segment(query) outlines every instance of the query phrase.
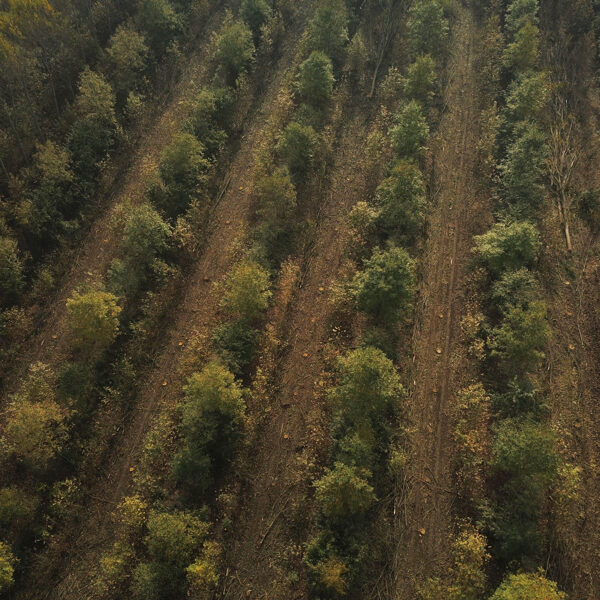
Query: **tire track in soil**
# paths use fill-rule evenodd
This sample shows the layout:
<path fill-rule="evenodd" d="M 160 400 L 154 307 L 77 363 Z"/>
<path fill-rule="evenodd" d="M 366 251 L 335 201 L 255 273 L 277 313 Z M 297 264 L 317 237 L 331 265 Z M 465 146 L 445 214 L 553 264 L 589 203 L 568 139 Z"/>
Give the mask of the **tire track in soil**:
<path fill-rule="evenodd" d="M 460 323 L 465 307 L 463 281 L 470 255 L 472 236 L 486 227 L 487 209 L 476 197 L 474 176 L 478 135 L 478 113 L 476 77 L 473 66 L 475 35 L 475 24 L 468 10 L 461 8 L 453 30 L 451 46 L 453 50 L 447 69 L 449 78 L 444 95 L 446 109 L 432 147 L 436 190 L 429 226 L 429 234 L 422 261 L 422 274 L 413 340 L 414 355 L 408 403 L 411 455 L 408 470 L 408 490 L 397 489 L 395 503 L 397 541 L 392 588 L 400 599 L 414 598 L 417 585 L 447 566 L 452 523 L 451 445 L 448 410 L 450 397 L 468 381 L 469 367 L 460 339 Z"/>
<path fill-rule="evenodd" d="M 312 504 L 306 497 L 311 487 L 305 469 L 298 461 L 305 446 L 314 449 L 316 444 L 312 427 L 323 415 L 315 400 L 315 391 L 325 366 L 323 349 L 328 337 L 328 319 L 331 313 L 331 305 L 326 291 L 337 278 L 345 257 L 347 239 L 345 218 L 356 202 L 365 198 L 368 190 L 359 166 L 364 157 L 368 124 L 365 113 L 358 110 L 344 117 L 342 136 L 336 148 L 331 180 L 319 217 L 318 232 L 299 288 L 289 310 L 281 316 L 286 322 L 288 350 L 278 366 L 278 382 L 268 419 L 256 434 L 257 444 L 248 454 L 251 461 L 246 467 L 249 476 L 241 485 L 239 495 L 245 503 L 233 524 L 234 535 L 226 559 L 228 579 L 225 583 L 224 598 L 239 600 L 246 598 L 249 589 L 253 598 L 305 598 L 308 593 L 303 582 L 295 583 L 285 582 L 286 573 L 282 563 L 285 552 L 297 543 L 297 534 L 292 531 L 294 510 L 310 513 Z"/>
<path fill-rule="evenodd" d="M 71 344 L 66 325 L 66 301 L 76 287 L 98 275 L 102 276 L 115 256 L 118 240 L 111 234 L 110 225 L 114 208 L 127 198 L 134 204 L 140 203 L 144 198 L 149 174 L 157 167 L 162 152 L 173 136 L 179 130 L 186 113 L 186 102 L 202 83 L 207 83 L 211 70 L 210 52 L 213 44 L 207 32 L 215 31 L 224 17 L 227 2 L 220 2 L 220 8 L 216 9 L 203 28 L 198 49 L 191 54 L 167 105 L 159 114 L 154 113 L 155 123 L 142 133 L 135 144 L 131 158 L 124 157 L 127 166 L 116 164 L 120 161 L 116 158 L 101 177 L 101 182 L 93 200 L 102 206 L 78 248 L 72 251 L 70 269 L 58 283 L 60 287 L 43 309 L 42 320 L 36 331 L 23 348 L 17 364 L 12 366 L 6 382 L 5 397 L 15 389 L 31 364 L 42 361 L 52 367 L 68 362 L 71 355 Z M 138 127 L 142 130 L 149 124 L 145 122 Z"/>
<path fill-rule="evenodd" d="M 100 474 L 92 487 L 86 509 L 87 519 L 73 536 L 68 552 L 60 566 L 60 575 L 56 569 L 52 575 L 62 577 L 54 587 L 48 587 L 52 577 L 38 575 L 16 596 L 17 600 L 71 600 L 75 598 L 91 599 L 96 597 L 91 586 L 91 574 L 97 566 L 99 555 L 114 538 L 110 515 L 116 505 L 130 491 L 132 482 L 131 467 L 138 460 L 144 436 L 161 407 L 175 404 L 181 396 L 181 384 L 177 372 L 182 350 L 179 342 L 183 341 L 183 348 L 191 335 L 210 334 L 217 322 L 218 300 L 212 289 L 212 283 L 223 278 L 232 266 L 237 248 L 235 242 L 245 231 L 251 207 L 251 197 L 248 179 L 253 167 L 256 148 L 259 144 L 264 127 L 278 99 L 278 93 L 296 54 L 296 47 L 302 28 L 296 25 L 288 38 L 278 63 L 272 66 L 273 78 L 266 77 L 262 86 L 262 100 L 256 103 L 255 112 L 246 119 L 247 129 L 242 133 L 243 141 L 228 169 L 219 204 L 213 208 L 208 239 L 203 252 L 187 281 L 178 305 L 172 309 L 173 322 L 167 333 L 168 338 L 160 355 L 151 367 L 137 396 L 137 401 L 105 464 L 105 472 Z M 303 7 L 298 17 L 299 22 L 305 19 L 308 7 Z"/>

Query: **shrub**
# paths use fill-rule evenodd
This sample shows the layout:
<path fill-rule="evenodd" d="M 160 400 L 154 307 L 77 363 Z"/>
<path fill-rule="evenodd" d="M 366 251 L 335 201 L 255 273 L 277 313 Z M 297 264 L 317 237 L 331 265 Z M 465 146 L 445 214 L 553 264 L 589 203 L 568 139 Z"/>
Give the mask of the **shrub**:
<path fill-rule="evenodd" d="M 182 427 L 184 442 L 183 448 L 175 460 L 174 466 L 175 476 L 193 493 L 204 493 L 210 486 L 219 469 L 231 458 L 240 435 L 243 420 L 244 408 L 242 389 L 228 370 L 216 362 L 211 362 L 202 371 L 191 376 L 184 390 L 186 396 L 182 411 Z"/>
<path fill-rule="evenodd" d="M 338 462 L 333 469 L 328 470 L 322 478 L 315 482 L 315 495 L 321 511 L 326 518 L 333 521 L 344 519 L 360 517 L 369 509 L 376 500 L 373 487 L 368 483 L 371 473 L 366 470 L 348 466 Z"/>
<path fill-rule="evenodd" d="M 376 198 L 376 203 L 379 210 L 376 222 L 378 230 L 385 237 L 401 243 L 410 243 L 414 241 L 424 221 L 424 188 L 422 175 L 417 166 L 406 160 L 399 160 L 394 163 L 387 177 L 377 189 Z"/>
<path fill-rule="evenodd" d="M 393 364 L 382 351 L 371 347 L 362 347 L 348 353 L 338 361 L 338 381 L 336 386 L 329 391 L 331 401 L 349 422 L 357 423 L 366 419 L 373 421 L 384 421 L 394 410 L 403 393 L 399 377 Z"/>
<path fill-rule="evenodd" d="M 39 401 L 31 400 L 25 395 L 16 395 L 6 410 L 3 443 L 5 452 L 31 469 L 43 470 L 63 447 L 68 437 L 68 431 L 66 423 L 67 411 L 59 406 L 52 397 Z"/>
<path fill-rule="evenodd" d="M 332 96 L 334 80 L 331 60 L 323 52 L 313 51 L 309 57 L 300 65 L 298 74 L 297 85 L 297 93 L 300 101 L 304 102 L 316 109 L 321 109 L 327 106 Z"/>
<path fill-rule="evenodd" d="M 213 334 L 212 339 L 216 352 L 226 367 L 236 376 L 241 377 L 245 374 L 247 367 L 251 364 L 254 359 L 258 334 L 257 330 L 245 321 L 238 320 L 231 322 L 227 322 L 216 327 Z"/>
<path fill-rule="evenodd" d="M 494 393 L 493 400 L 494 408 L 502 418 L 512 417 L 524 417 L 528 416 L 540 418 L 541 414 L 547 412 L 548 407 L 540 393 L 529 381 L 513 379 L 507 383 L 505 391 Z"/>
<path fill-rule="evenodd" d="M 441 56 L 447 40 L 449 29 L 447 21 L 444 15 L 441 3 L 436 0 L 423 0 L 414 3 L 409 11 L 409 36 L 411 52 L 416 56 L 429 53 L 436 57 Z"/>
<path fill-rule="evenodd" d="M 547 72 L 535 72 L 527 71 L 519 76 L 510 84 L 505 108 L 503 112 L 504 118 L 513 126 L 522 121 L 536 121 L 540 118 L 542 111 L 546 108 L 550 91 L 550 82 Z"/>
<path fill-rule="evenodd" d="M 296 205 L 296 190 L 286 169 L 277 169 L 270 175 L 265 175 L 257 180 L 254 187 L 254 195 L 257 207 L 256 213 L 259 220 L 259 223 L 255 231 L 256 239 L 260 243 L 269 263 L 276 269 L 291 250 L 294 227 L 293 218 Z"/>
<path fill-rule="evenodd" d="M 478 260 L 488 271 L 493 277 L 499 277 L 504 272 L 534 266 L 541 244 L 537 227 L 530 222 L 499 222 L 494 224 L 488 232 L 474 237 L 475 246 L 474 252 Z"/>
<path fill-rule="evenodd" d="M 204 544 L 201 555 L 190 565 L 186 569 L 188 583 L 191 594 L 206 594 L 215 590 L 218 585 L 220 580 L 219 571 L 219 562 L 222 554 L 222 550 L 218 543 L 213 541 L 209 541 Z"/>
<path fill-rule="evenodd" d="M 234 99 L 230 89 L 225 87 L 204 87 L 193 100 L 190 107 L 191 116 L 186 126 L 205 147 L 207 157 L 211 158 L 216 156 L 222 149 L 227 139 L 227 133 L 231 125 L 231 116 Z"/>
<path fill-rule="evenodd" d="M 513 419 L 506 419 L 499 425 L 493 448 L 493 467 L 502 483 L 496 503 L 494 515 L 493 530 L 497 545 L 498 556 L 506 563 L 513 560 L 518 561 L 526 567 L 535 563 L 541 549 L 541 533 L 539 525 L 543 504 L 548 488 L 556 479 L 559 463 L 559 456 L 556 449 L 556 436 L 546 425 Z"/>
<path fill-rule="evenodd" d="M 18 247 L 16 240 L 6 237 L 0 237 L 0 306 L 7 306 L 14 302 L 22 288 L 24 283 L 22 262 L 19 256 Z"/>
<path fill-rule="evenodd" d="M 508 34 L 514 36 L 525 24 L 530 23 L 534 25 L 538 25 L 538 18 L 537 16 L 539 0 L 513 0 L 508 7 L 506 12 L 505 27 Z"/>
<path fill-rule="evenodd" d="M 408 97 L 421 103 L 426 106 L 431 102 L 434 96 L 436 84 L 435 62 L 430 54 L 426 54 L 417 56 L 414 62 L 408 68 L 406 86 L 405 90 Z"/>
<path fill-rule="evenodd" d="M 251 30 L 253 34 L 255 43 L 259 41 L 261 33 L 261 29 L 267 22 L 271 14 L 271 9 L 265 0 L 243 0 L 240 9 L 240 15 Z"/>
<path fill-rule="evenodd" d="M 86 293 L 75 292 L 73 296 L 67 300 L 66 304 L 69 317 L 69 325 L 75 346 L 89 354 L 94 355 L 100 353 L 110 346 L 117 336 L 119 329 L 119 315 L 122 309 L 117 304 L 118 300 L 116 296 L 110 293 L 101 291 L 91 291 Z"/>
<path fill-rule="evenodd" d="M 547 579 L 543 575 L 541 571 L 537 573 L 522 573 L 509 575 L 494 593 L 489 600 L 566 600 L 566 595 L 557 589 L 557 584 Z"/>
<path fill-rule="evenodd" d="M 310 25 L 308 46 L 310 50 L 322 52 L 330 58 L 338 68 L 342 63 L 345 53 L 345 46 L 348 41 L 348 16 L 345 2 L 341 0 L 330 0 L 319 3 Z"/>
<path fill-rule="evenodd" d="M 417 101 L 412 100 L 402 108 L 396 119 L 396 125 L 391 129 L 389 133 L 397 158 L 416 158 L 423 150 L 429 136 L 429 128 L 421 106 Z"/>
<path fill-rule="evenodd" d="M 3 542 L 0 541 L 0 592 L 4 592 L 14 584 L 14 568 L 17 561 L 13 555 L 9 546 Z"/>
<path fill-rule="evenodd" d="M 253 36 L 251 31 L 246 24 L 240 21 L 233 21 L 225 24 L 216 42 L 216 47 L 215 58 L 220 68 L 223 72 L 227 85 L 233 86 L 241 73 L 246 71 L 253 60 L 254 50 Z"/>
<path fill-rule="evenodd" d="M 537 301 L 531 303 L 527 306 L 514 306 L 507 309 L 499 326 L 492 330 L 488 343 L 491 356 L 499 359 L 502 371 L 511 376 L 521 376 L 526 373 L 534 371 L 544 356 L 542 351 L 548 339 L 550 333 L 546 318 L 546 306 L 544 302 Z"/>
<path fill-rule="evenodd" d="M 222 296 L 219 305 L 224 312 L 230 317 L 251 323 L 259 319 L 267 308 L 272 295 L 269 273 L 253 261 L 244 261 L 235 266 L 228 275 L 221 290 Z"/>
<path fill-rule="evenodd" d="M 356 274 L 351 284 L 352 290 L 360 310 L 381 321 L 389 321 L 408 311 L 412 300 L 414 281 L 414 262 L 403 248 L 392 247 L 384 251 L 376 250 L 370 259 L 365 261 L 363 270 Z"/>
<path fill-rule="evenodd" d="M 209 163 L 205 156 L 205 147 L 194 136 L 188 133 L 180 133 L 175 136 L 162 155 L 159 167 L 160 176 L 166 188 L 164 197 L 158 196 L 158 208 L 163 210 L 168 217 L 173 219 L 184 211 L 189 205 L 192 199 L 198 196 L 202 188 L 207 183 L 207 172 L 209 168 Z"/>
<path fill-rule="evenodd" d="M 313 164 L 315 150 L 317 142 L 317 136 L 312 126 L 304 126 L 296 122 L 288 124 L 278 144 L 278 152 L 288 168 L 293 180 L 296 185 L 304 183 Z"/>

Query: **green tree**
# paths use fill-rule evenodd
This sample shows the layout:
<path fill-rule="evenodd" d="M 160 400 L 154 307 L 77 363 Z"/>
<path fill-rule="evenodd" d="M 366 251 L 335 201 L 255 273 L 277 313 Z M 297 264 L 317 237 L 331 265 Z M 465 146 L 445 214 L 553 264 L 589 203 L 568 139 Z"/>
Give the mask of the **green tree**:
<path fill-rule="evenodd" d="M 518 561 L 526 568 L 534 565 L 541 550 L 542 536 L 539 523 L 542 513 L 543 504 L 549 488 L 556 479 L 560 460 L 556 447 L 556 435 L 547 425 L 518 419 L 504 419 L 498 428 L 494 442 L 492 467 L 502 484 L 497 493 L 493 519 L 493 531 L 499 557 L 506 563 L 513 560 Z"/>
<path fill-rule="evenodd" d="M 411 51 L 414 56 L 428 54 L 438 57 L 442 55 L 447 41 L 449 29 L 447 21 L 444 15 L 442 4 L 437 0 L 422 0 L 413 3 L 409 13 L 409 38 Z"/>
<path fill-rule="evenodd" d="M 566 600 L 566 594 L 558 590 L 556 583 L 545 578 L 541 571 L 537 573 L 522 573 L 509 575 L 492 596 L 490 600 Z"/>
<path fill-rule="evenodd" d="M 528 23 L 538 26 L 538 18 L 539 0 L 513 0 L 509 5 L 506 12 L 505 29 L 509 36 L 514 36 L 522 27 Z"/>
<path fill-rule="evenodd" d="M 168 217 L 173 219 L 185 211 L 192 199 L 198 196 L 207 181 L 207 172 L 210 165 L 205 156 L 205 147 L 194 136 L 188 133 L 180 133 L 175 136 L 162 155 L 159 167 L 160 176 L 165 186 L 165 194 L 154 199 L 158 208 L 163 210 Z"/>
<path fill-rule="evenodd" d="M 297 92 L 299 99 L 315 109 L 322 109 L 326 107 L 330 101 L 332 95 L 334 82 L 332 62 L 323 52 L 313 51 L 307 60 L 302 63 L 299 68 L 297 84 Z"/>
<path fill-rule="evenodd" d="M 263 176 L 256 181 L 254 187 L 254 196 L 256 204 L 256 214 L 258 221 L 258 225 L 255 229 L 255 235 L 262 248 L 268 262 L 273 268 L 277 268 L 283 259 L 288 255 L 292 248 L 292 239 L 294 228 L 294 216 L 297 198 L 295 189 L 287 169 L 277 169 L 272 174 Z"/>
<path fill-rule="evenodd" d="M 248 322 L 253 322 L 260 318 L 267 308 L 272 295 L 269 273 L 255 262 L 243 261 L 233 268 L 224 283 L 220 303 L 222 310 L 231 317 Z"/>
<path fill-rule="evenodd" d="M 499 222 L 494 224 L 488 232 L 474 237 L 475 246 L 474 251 L 477 258 L 493 277 L 499 277 L 503 272 L 533 266 L 537 258 L 541 244 L 537 227 L 533 224 L 528 222 Z"/>
<path fill-rule="evenodd" d="M 239 75 L 247 70 L 253 59 L 255 47 L 254 46 L 252 32 L 245 23 L 238 21 L 234 21 L 225 24 L 216 42 L 216 49 L 215 56 L 217 63 L 223 72 L 227 85 L 234 86 Z"/>
<path fill-rule="evenodd" d="M 396 119 L 396 124 L 389 133 L 397 158 L 416 158 L 423 150 L 429 136 L 429 128 L 421 106 L 419 102 L 412 100 L 402 108 Z"/>
<path fill-rule="evenodd" d="M 348 466 L 338 462 L 333 469 L 329 469 L 324 476 L 315 482 L 315 495 L 321 511 L 326 518 L 332 521 L 336 521 L 360 517 L 372 506 L 376 499 L 373 487 L 368 482 L 372 474 L 364 469 Z"/>
<path fill-rule="evenodd" d="M 374 423 L 378 421 L 384 421 L 395 409 L 404 392 L 399 377 L 392 361 L 380 350 L 368 346 L 359 348 L 348 353 L 339 359 L 337 385 L 329 391 L 329 397 L 337 411 L 351 424 L 369 420 Z"/>
<path fill-rule="evenodd" d="M 426 54 L 417 56 L 414 62 L 408 67 L 406 85 L 405 90 L 408 97 L 412 99 L 420 102 L 425 106 L 430 104 L 435 94 L 437 79 L 435 69 L 435 61 L 430 54 Z"/>
<path fill-rule="evenodd" d="M 507 309 L 499 326 L 493 329 L 488 341 L 491 356 L 499 359 L 501 368 L 505 373 L 511 376 L 518 376 L 534 371 L 544 357 L 543 351 L 549 336 L 549 330 L 546 318 L 546 304 L 541 301 L 535 301 L 526 306 L 512 306 Z"/>
<path fill-rule="evenodd" d="M 267 22 L 271 14 L 271 9 L 265 0 L 243 0 L 240 9 L 240 15 L 251 30 L 253 34 L 255 43 L 258 43 L 261 35 L 261 29 Z"/>
<path fill-rule="evenodd" d="M 109 41 L 106 51 L 111 78 L 119 105 L 123 106 L 130 92 L 140 90 L 142 83 L 142 77 L 147 65 L 148 49 L 143 35 L 126 25 L 120 25 Z"/>
<path fill-rule="evenodd" d="M 503 273 L 499 279 L 492 284 L 490 295 L 493 305 L 501 311 L 505 312 L 513 306 L 526 306 L 539 297 L 539 285 L 533 274 L 527 268 L 522 268 L 515 271 L 507 271 Z"/>
<path fill-rule="evenodd" d="M 177 478 L 194 494 L 203 494 L 209 488 L 218 472 L 232 456 L 243 425 L 244 405 L 242 389 L 228 370 L 217 362 L 211 362 L 202 371 L 191 376 L 185 388 L 185 400 L 182 410 L 182 427 L 184 442 L 183 449 L 175 458 L 174 471 Z"/>
<path fill-rule="evenodd" d="M 548 102 L 550 90 L 550 84 L 548 73 L 544 71 L 538 72 L 527 71 L 519 76 L 510 84 L 506 100 L 506 104 L 503 114 L 504 118 L 513 126 L 522 121 L 538 121 Z"/>
<path fill-rule="evenodd" d="M 8 237 L 0 237 L 0 306 L 8 306 L 14 302 L 22 288 L 24 283 L 22 262 L 19 256 L 17 241 Z"/>
<path fill-rule="evenodd" d="M 387 177 L 378 188 L 376 194 L 376 204 L 379 211 L 375 222 L 379 232 L 395 242 L 409 244 L 414 241 L 424 221 L 425 193 L 422 175 L 418 167 L 413 163 L 406 160 L 398 160 L 393 165 Z"/>
<path fill-rule="evenodd" d="M 39 504 L 38 498 L 13 485 L 0 489 L 0 527 L 5 538 L 10 539 L 13 544 L 19 545 L 30 540 L 37 527 L 36 518 L 36 514 Z"/>
<path fill-rule="evenodd" d="M 317 142 L 317 136 L 314 130 L 311 126 L 304 126 L 296 122 L 292 122 L 286 127 L 278 144 L 278 151 L 288 168 L 295 185 L 305 182 L 314 160 L 314 155 Z"/>
<path fill-rule="evenodd" d="M 544 196 L 543 178 L 546 171 L 546 158 L 547 154 L 546 137 L 542 130 L 533 123 L 524 122 L 515 129 L 515 138 L 512 144 L 507 148 L 506 157 L 499 167 L 501 178 L 501 194 L 503 199 L 509 206 L 512 213 L 518 216 L 528 216 L 534 213 L 541 203 Z"/>
<path fill-rule="evenodd" d="M 144 33 L 153 52 L 156 61 L 162 56 L 181 28 L 181 20 L 169 0 L 142 0 L 139 4 L 136 16 L 138 28 Z"/>
<path fill-rule="evenodd" d="M 348 17 L 345 0 L 328 0 L 319 3 L 314 16 L 310 24 L 308 45 L 310 50 L 322 52 L 330 58 L 337 68 L 342 65 L 345 54 L 345 47 L 348 41 Z"/>
<path fill-rule="evenodd" d="M 13 555 L 9 546 L 3 542 L 0 541 L 0 592 L 4 592 L 14 585 L 14 568 L 17 561 Z"/>
<path fill-rule="evenodd" d="M 119 328 L 119 315 L 122 309 L 118 305 L 118 298 L 110 293 L 102 291 L 92 291 L 84 293 L 75 292 L 72 297 L 68 299 L 66 304 L 69 317 L 69 325 L 75 346 L 84 351 L 93 355 L 98 354 L 110 346 L 118 334 Z"/>
<path fill-rule="evenodd" d="M 384 321 L 393 320 L 403 313 L 407 312 L 412 301 L 414 282 L 414 262 L 404 249 L 393 246 L 384 251 L 376 250 L 370 259 L 365 261 L 363 270 L 357 273 L 352 281 L 351 288 L 356 300 L 359 309 L 377 319 Z"/>
<path fill-rule="evenodd" d="M 256 346 L 258 339 L 258 332 L 252 325 L 252 324 L 242 320 L 236 320 L 223 323 L 215 328 L 212 339 L 215 351 L 218 355 L 226 367 L 234 374 L 239 377 L 243 377 L 246 373 L 247 368 L 255 358 Z"/>
<path fill-rule="evenodd" d="M 539 49 L 539 28 L 528 20 L 514 35 L 514 40 L 506 46 L 502 59 L 504 65 L 506 69 L 515 74 L 521 73 L 536 67 L 538 61 Z"/>

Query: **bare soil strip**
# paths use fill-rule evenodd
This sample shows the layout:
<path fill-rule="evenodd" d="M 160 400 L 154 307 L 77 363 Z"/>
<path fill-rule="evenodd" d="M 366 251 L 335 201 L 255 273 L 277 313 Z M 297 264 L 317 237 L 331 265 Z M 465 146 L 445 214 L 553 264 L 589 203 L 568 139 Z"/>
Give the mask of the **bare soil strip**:
<path fill-rule="evenodd" d="M 452 445 L 450 423 L 450 410 L 453 396 L 473 375 L 460 340 L 460 323 L 465 311 L 464 280 L 468 267 L 473 235 L 484 230 L 489 219 L 487 201 L 478 197 L 474 172 L 479 131 L 476 74 L 473 67 L 476 39 L 475 23 L 466 9 L 461 9 L 453 31 L 451 43 L 452 52 L 447 69 L 449 75 L 444 98 L 446 108 L 436 138 L 432 143 L 436 189 L 429 224 L 429 234 L 422 261 L 422 274 L 414 335 L 413 371 L 411 377 L 408 404 L 410 426 L 411 454 L 407 487 L 397 491 L 395 511 L 396 519 L 396 551 L 394 573 L 397 598 L 414 599 L 416 586 L 442 570 L 448 563 L 449 542 L 452 526 L 452 488 L 451 475 Z"/>
<path fill-rule="evenodd" d="M 222 279 L 231 267 L 236 249 L 235 240 L 242 236 L 246 226 L 251 205 L 249 178 L 253 165 L 255 149 L 260 141 L 263 129 L 276 102 L 281 85 L 294 56 L 300 28 L 296 28 L 295 33 L 290 31 L 280 62 L 272 67 L 273 78 L 265 78 L 262 99 L 253 115 L 249 115 L 242 143 L 227 172 L 226 188 L 211 218 L 210 231 L 204 252 L 187 280 L 178 306 L 173 309 L 173 320 L 162 352 L 150 369 L 138 394 L 135 406 L 105 465 L 104 473 L 99 473 L 88 497 L 84 520 L 70 535 L 70 543 L 60 564 L 50 564 L 53 569 L 53 577 L 42 571 L 16 598 L 55 600 L 79 598 L 94 598 L 90 574 L 97 566 L 99 555 L 114 538 L 109 517 L 115 506 L 131 489 L 131 468 L 139 457 L 143 439 L 160 407 L 176 403 L 181 395 L 182 382 L 177 372 L 182 350 L 190 336 L 210 333 L 217 321 L 218 299 L 212 291 L 212 282 Z M 61 578 L 57 585 L 50 584 L 57 576 Z M 180 122 L 174 122 L 174 128 L 180 127 Z"/>

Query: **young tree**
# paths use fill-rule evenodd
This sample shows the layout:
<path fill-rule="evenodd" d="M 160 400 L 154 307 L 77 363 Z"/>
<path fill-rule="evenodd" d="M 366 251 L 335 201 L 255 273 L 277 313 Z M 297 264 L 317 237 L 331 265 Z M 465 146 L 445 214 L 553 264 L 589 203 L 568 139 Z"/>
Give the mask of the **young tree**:
<path fill-rule="evenodd" d="M 348 41 L 348 18 L 345 0 L 327 0 L 319 3 L 310 25 L 309 38 L 309 50 L 322 52 L 330 58 L 336 67 L 340 67 L 344 59 L 345 53 L 345 47 Z"/>
<path fill-rule="evenodd" d="M 383 236 L 396 242 L 408 244 L 413 242 L 423 223 L 425 203 L 423 178 L 420 170 L 415 164 L 406 160 L 398 160 L 393 165 L 388 176 L 377 189 L 376 202 L 378 213 L 376 220 L 377 229 Z"/>
<path fill-rule="evenodd" d="M 5 307 L 11 305 L 16 299 L 24 284 L 23 271 L 22 263 L 19 255 L 17 241 L 11 238 L 0 236 L 0 305 Z"/>
<path fill-rule="evenodd" d="M 207 183 L 207 174 L 210 164 L 205 157 L 205 147 L 194 136 L 188 133 L 180 133 L 175 136 L 172 141 L 162 154 L 159 170 L 160 176 L 165 186 L 165 192 L 164 197 L 159 196 L 155 201 L 168 217 L 173 219 L 185 211 L 194 197 L 198 196 L 202 188 Z"/>
<path fill-rule="evenodd" d="M 100 291 L 92 291 L 84 293 L 75 292 L 73 296 L 67 300 L 67 309 L 69 316 L 69 325 L 75 346 L 93 356 L 99 354 L 111 345 L 119 332 L 119 315 L 122 309 L 118 305 L 118 298 L 111 293 Z"/>
<path fill-rule="evenodd" d="M 55 397 L 55 377 L 48 367 L 40 362 L 32 366 L 27 378 L 18 394 L 14 395 L 5 414 L 3 434 L 3 446 L 6 454 L 31 469 L 42 471 L 63 447 L 68 437 L 67 417 L 69 412 L 57 404 Z"/>
<path fill-rule="evenodd" d="M 10 547 L 5 543 L 0 541 L 0 593 L 2 593 L 9 589 L 14 583 L 14 568 L 17 561 L 11 551 Z"/>
<path fill-rule="evenodd" d="M 429 106 L 435 94 L 436 84 L 435 61 L 430 54 L 418 55 L 415 60 L 409 67 L 407 73 L 407 77 L 405 90 L 408 97 L 421 103 L 425 106 Z"/>
<path fill-rule="evenodd" d="M 351 288 L 356 300 L 359 309 L 377 319 L 385 321 L 396 319 L 400 315 L 407 312 L 410 306 L 413 294 L 414 278 L 414 262 L 403 248 L 391 247 L 384 251 L 376 250 L 370 259 L 365 261 L 363 270 L 357 273 L 352 281 Z"/>
<path fill-rule="evenodd" d="M 153 52 L 155 61 L 159 59 L 173 40 L 181 28 L 181 19 L 174 9 L 169 0 L 141 0 L 136 15 L 137 24 L 141 32 L 144 33 Z"/>
<path fill-rule="evenodd" d="M 39 499 L 14 485 L 0 489 L 0 527 L 3 532 L 3 536 L 14 544 L 18 546 L 30 540 L 31 537 L 38 526 L 36 523 L 36 513 L 39 506 Z"/>
<path fill-rule="evenodd" d="M 510 128 L 514 127 L 523 121 L 528 121 L 535 122 L 539 120 L 542 112 L 548 104 L 550 89 L 550 84 L 548 73 L 544 71 L 538 72 L 527 71 L 519 76 L 510 84 L 503 116 L 508 121 Z"/>
<path fill-rule="evenodd" d="M 537 227 L 533 224 L 528 222 L 499 222 L 494 224 L 488 232 L 474 237 L 475 247 L 474 252 L 478 260 L 488 271 L 494 277 L 500 277 L 503 272 L 533 266 L 537 258 L 541 244 Z"/>
<path fill-rule="evenodd" d="M 448 36 L 449 29 L 447 21 L 444 15 L 442 4 L 437 0 L 423 0 L 413 3 L 409 13 L 409 38 L 411 51 L 414 56 L 426 54 L 431 54 L 435 57 L 441 56 L 445 47 Z"/>
<path fill-rule="evenodd" d="M 490 296 L 493 305 L 499 310 L 504 313 L 514 306 L 527 306 L 539 297 L 539 285 L 533 274 L 526 268 L 522 268 L 515 271 L 507 271 L 496 281 L 492 284 Z"/>
<path fill-rule="evenodd" d="M 247 70 L 253 59 L 255 47 L 254 46 L 252 32 L 245 23 L 238 21 L 226 23 L 217 39 L 215 58 L 224 75 L 227 85 L 234 86 L 239 75 Z"/>
<path fill-rule="evenodd" d="M 269 273 L 254 262 L 246 261 L 240 263 L 232 269 L 224 283 L 220 306 L 230 317 L 251 323 L 259 319 L 267 308 L 272 295 Z"/>
<path fill-rule="evenodd" d="M 506 46 L 502 59 L 505 67 L 508 71 L 514 74 L 522 73 L 535 68 L 538 62 L 539 48 L 539 28 L 528 20 L 516 33 L 512 42 Z"/>
<path fill-rule="evenodd" d="M 329 469 L 323 477 L 315 482 L 315 495 L 321 511 L 326 518 L 334 522 L 360 517 L 369 509 L 376 500 L 373 487 L 368 483 L 371 473 L 363 469 L 347 466 L 342 463 L 338 462 L 333 469 Z"/>
<path fill-rule="evenodd" d="M 508 308 L 504 315 L 500 326 L 493 329 L 487 341 L 491 357 L 499 358 L 501 369 L 510 376 L 520 376 L 533 371 L 544 357 L 543 350 L 550 334 L 546 318 L 546 304 L 541 301 L 535 301 L 526 306 L 512 306 Z"/>
<path fill-rule="evenodd" d="M 566 600 L 566 594 L 558 590 L 556 583 L 545 578 L 541 571 L 537 573 L 522 573 L 509 575 L 493 594 L 489 600 Z"/>
<path fill-rule="evenodd" d="M 297 93 L 300 100 L 315 109 L 319 110 L 325 108 L 328 104 L 332 96 L 334 80 L 331 60 L 323 52 L 313 51 L 307 60 L 302 63 L 299 68 L 297 83 Z"/>
<path fill-rule="evenodd" d="M 389 133 L 397 158 L 417 158 L 423 150 L 429 136 L 429 128 L 421 106 L 417 101 L 412 100 L 402 108 L 396 119 L 396 124 Z"/>
<path fill-rule="evenodd" d="M 513 0 L 509 5 L 506 12 L 505 29 L 509 36 L 514 36 L 525 24 L 530 23 L 534 25 L 538 25 L 538 18 L 539 0 Z"/>
<path fill-rule="evenodd" d="M 395 409 L 404 392 L 399 377 L 392 361 L 380 350 L 369 346 L 359 348 L 348 353 L 339 359 L 338 368 L 338 383 L 329 392 L 330 399 L 336 409 L 344 418 L 350 424 L 369 420 L 373 422 L 384 421 Z"/>
<path fill-rule="evenodd" d="M 186 397 L 182 410 L 182 425 L 184 441 L 183 449 L 175 459 L 174 470 L 176 476 L 191 493 L 204 494 L 212 483 L 220 468 L 231 458 L 241 431 L 244 412 L 244 403 L 242 389 L 228 370 L 217 362 L 211 362 L 200 372 L 191 376 L 184 390 Z"/>
<path fill-rule="evenodd" d="M 120 25 L 109 41 L 108 47 L 106 51 L 111 78 L 119 105 L 123 106 L 130 92 L 140 90 L 142 82 L 142 75 L 147 65 L 147 59 L 149 50 L 142 35 L 127 25 Z"/>
<path fill-rule="evenodd" d="M 295 184 L 299 184 L 304 183 L 313 164 L 315 148 L 317 143 L 317 136 L 314 130 L 311 126 L 304 126 L 296 122 L 292 122 L 286 127 L 278 144 L 278 150 L 280 155 L 287 166 Z"/>
<path fill-rule="evenodd" d="M 267 22 L 271 14 L 271 9 L 265 0 L 243 0 L 240 9 L 240 15 L 251 30 L 253 34 L 255 45 L 259 41 L 261 34 L 261 29 Z"/>
<path fill-rule="evenodd" d="M 259 223 L 255 230 L 256 238 L 261 245 L 269 263 L 276 269 L 291 250 L 294 227 L 294 214 L 296 207 L 296 191 L 287 169 L 277 169 L 272 174 L 261 177 L 254 184 L 254 195 L 256 203 L 256 213 Z"/>

